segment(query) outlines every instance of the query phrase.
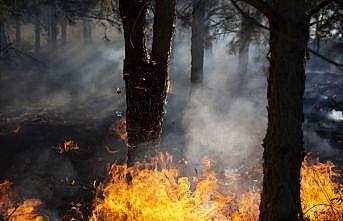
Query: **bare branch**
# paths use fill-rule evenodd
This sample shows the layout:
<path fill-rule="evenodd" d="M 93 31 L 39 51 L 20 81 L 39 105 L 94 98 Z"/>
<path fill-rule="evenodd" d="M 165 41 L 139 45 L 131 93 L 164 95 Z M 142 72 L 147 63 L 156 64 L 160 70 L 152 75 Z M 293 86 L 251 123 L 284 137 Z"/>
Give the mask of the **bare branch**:
<path fill-rule="evenodd" d="M 269 27 L 266 26 L 257 21 L 256 19 L 252 17 L 248 14 L 242 9 L 239 6 L 234 0 L 230 0 L 235 8 L 248 20 L 259 27 L 266 30 L 270 30 Z"/>
<path fill-rule="evenodd" d="M 241 0 L 252 6 L 262 13 L 273 22 L 277 22 L 278 20 L 277 16 L 273 10 L 272 10 L 268 4 L 260 0 Z"/>
<path fill-rule="evenodd" d="M 341 68 L 343 67 L 343 64 L 341 63 L 339 63 L 329 58 L 328 58 L 325 56 L 315 51 L 310 48 L 308 48 L 309 52 L 310 52 L 314 55 L 331 64 Z"/>
<path fill-rule="evenodd" d="M 313 16 L 314 14 L 318 12 L 325 7 L 335 2 L 337 0 L 323 0 L 322 2 L 312 8 L 308 10 L 307 15 L 309 18 Z"/>
<path fill-rule="evenodd" d="M 311 26 L 315 25 L 319 23 L 333 21 L 341 21 L 339 20 L 343 18 L 343 15 L 341 14 L 338 15 L 335 15 L 324 19 L 318 20 L 315 21 L 310 23 L 309 26 Z"/>

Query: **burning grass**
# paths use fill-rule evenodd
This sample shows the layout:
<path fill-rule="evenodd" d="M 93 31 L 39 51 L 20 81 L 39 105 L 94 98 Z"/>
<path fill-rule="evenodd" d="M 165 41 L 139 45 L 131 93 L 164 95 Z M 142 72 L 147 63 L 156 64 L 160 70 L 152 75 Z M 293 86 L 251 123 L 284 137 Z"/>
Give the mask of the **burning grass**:
<path fill-rule="evenodd" d="M 242 180 L 238 174 L 218 176 L 213 170 L 211 161 L 207 158 L 203 160 L 203 166 L 197 170 L 196 176 L 190 178 L 182 175 L 178 167 L 174 166 L 171 155 L 162 156 L 159 160 L 149 164 L 138 164 L 129 168 L 125 165 L 119 165 L 113 164 L 109 170 L 112 179 L 107 185 L 99 184 L 95 202 L 95 207 L 89 221 L 142 221 L 160 221 L 164 220 L 187 221 L 209 220 L 224 221 L 258 221 L 260 199 L 259 190 L 253 188 L 241 193 L 232 190 L 232 186 L 242 186 Z M 343 198 L 342 185 L 333 182 L 339 175 L 332 170 L 334 166 L 331 162 L 323 163 L 317 161 L 311 164 L 306 159 L 302 165 L 301 176 L 301 196 L 303 212 L 306 220 L 311 221 L 334 221 L 341 220 L 343 215 Z M 12 187 L 11 181 L 6 180 L 0 184 L 0 220 L 13 221 L 37 221 L 50 220 L 39 212 L 41 201 L 37 199 L 29 199 L 22 201 L 18 201 L 19 197 Z M 128 185 L 128 173 L 131 178 Z"/>
<path fill-rule="evenodd" d="M 0 220 L 13 221 L 43 221 L 44 217 L 37 212 L 36 208 L 42 204 L 40 200 L 36 199 L 28 199 L 22 202 L 16 202 L 15 197 L 16 199 L 16 193 L 11 190 L 12 183 L 5 179 L 0 185 Z"/>
<path fill-rule="evenodd" d="M 213 171 L 205 169 L 204 174 L 191 178 L 181 176 L 179 170 L 171 165 L 171 160 L 169 156 L 166 162 L 165 158 L 158 164 L 146 165 L 138 164 L 130 168 L 118 165 L 112 165 L 110 172 L 112 179 L 110 183 L 99 188 L 99 194 L 95 202 L 95 208 L 90 220 L 95 221 L 104 220 L 108 221 L 133 220 L 139 221 L 180 220 L 208 220 L 253 221 L 258 220 L 260 196 L 258 192 L 251 190 L 239 195 L 227 190 L 221 181 Z M 342 187 L 334 182 L 333 178 L 339 175 L 332 171 L 333 164 L 329 162 L 325 164 L 317 162 L 309 167 L 307 159 L 302 166 L 301 195 L 303 211 L 306 219 L 311 221 L 340 220 L 343 214 L 342 195 Z M 131 183 L 127 184 L 126 174 L 131 174 L 132 179 Z M 210 164 L 209 160 L 204 160 L 204 168 L 208 168 Z"/>
<path fill-rule="evenodd" d="M 333 171 L 334 164 L 330 162 L 325 163 L 321 163 L 317 160 L 315 164 L 308 166 L 308 162 L 306 158 L 302 166 L 301 174 L 301 193 L 302 207 L 304 215 L 308 220 L 324 221 L 327 220 L 342 220 L 343 216 L 343 185 L 334 182 L 333 180 L 340 175 Z"/>

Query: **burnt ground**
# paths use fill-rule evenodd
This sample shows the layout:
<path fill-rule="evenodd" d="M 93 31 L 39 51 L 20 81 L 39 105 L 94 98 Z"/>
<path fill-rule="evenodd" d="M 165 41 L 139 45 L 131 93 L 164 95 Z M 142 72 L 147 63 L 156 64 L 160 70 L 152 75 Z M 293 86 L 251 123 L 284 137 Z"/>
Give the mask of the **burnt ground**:
<path fill-rule="evenodd" d="M 23 198 L 40 198 L 44 204 L 44 210 L 52 220 L 60 220 L 62 216 L 68 221 L 72 216 L 85 221 L 90 212 L 95 192 L 94 185 L 106 179 L 106 166 L 112 162 L 123 163 L 125 159 L 125 145 L 116 134 L 109 133 L 109 129 L 122 115 L 125 108 L 124 101 L 124 95 L 115 93 L 116 88 L 123 88 L 120 73 L 122 56 L 108 59 L 108 54 L 93 48 L 81 52 L 77 49 L 58 52 L 54 55 L 50 53 L 43 53 L 37 56 L 37 62 L 27 57 L 17 57 L 10 61 L 1 61 L 0 98 L 1 107 L 0 116 L 0 180 L 9 179 Z M 342 75 L 329 71 L 317 73 L 313 71 L 308 74 L 307 85 L 304 102 L 305 116 L 305 123 L 304 127 L 307 151 L 324 160 L 332 160 L 339 168 L 343 168 L 343 119 L 330 118 L 332 110 L 343 111 L 343 84 Z M 182 155 L 182 150 L 178 149 L 183 142 L 183 129 L 178 122 L 183 108 L 177 108 L 178 115 L 166 119 L 165 126 L 165 131 L 171 132 L 175 136 L 166 138 L 169 145 L 172 139 L 175 144 L 163 149 Z M 60 154 L 56 149 L 63 144 L 65 140 L 74 140 L 80 147 L 79 151 Z M 173 102 L 172 96 L 169 102 Z"/>

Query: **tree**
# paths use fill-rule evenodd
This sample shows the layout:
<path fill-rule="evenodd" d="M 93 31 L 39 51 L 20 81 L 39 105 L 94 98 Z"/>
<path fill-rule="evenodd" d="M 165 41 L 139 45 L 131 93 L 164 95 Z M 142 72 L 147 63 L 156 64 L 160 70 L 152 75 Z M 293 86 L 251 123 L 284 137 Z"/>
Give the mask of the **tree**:
<path fill-rule="evenodd" d="M 126 100 L 127 104 L 126 115 L 127 134 L 128 144 L 128 159 L 127 161 L 129 166 L 138 161 L 150 160 L 156 153 L 158 149 L 162 130 L 162 123 L 164 112 L 164 105 L 167 94 L 168 76 L 168 63 L 171 45 L 171 41 L 174 30 L 175 14 L 175 0 L 161 1 L 155 1 L 152 50 L 149 60 L 146 48 L 146 35 L 145 31 L 146 15 L 149 1 L 131 0 L 122 0 L 119 2 L 120 14 L 123 24 L 125 44 L 125 57 L 123 71 L 123 77 L 125 81 L 126 89 Z"/>
<path fill-rule="evenodd" d="M 49 6 L 48 13 L 48 42 L 49 46 L 53 49 L 55 49 L 57 44 L 57 2 L 53 0 Z"/>
<path fill-rule="evenodd" d="M 191 28 L 192 28 L 191 47 L 191 55 L 192 59 L 191 64 L 191 83 L 196 85 L 202 83 L 203 79 L 204 52 L 205 48 L 206 29 L 206 0 L 193 0 L 192 4 L 193 4 Z"/>
<path fill-rule="evenodd" d="M 268 126 L 266 136 L 264 140 L 263 169 L 264 174 L 262 195 L 260 207 L 260 220 L 263 221 L 303 220 L 300 197 L 300 169 L 304 154 L 303 147 L 303 133 L 302 129 L 303 117 L 303 96 L 305 85 L 305 65 L 309 35 L 309 25 L 311 16 L 316 13 L 322 8 L 335 1 L 332 0 L 314 1 L 308 2 L 304 0 L 272 0 L 267 2 L 260 0 L 243 0 L 247 3 L 251 5 L 264 14 L 268 18 L 270 34 L 270 64 L 268 80 Z M 309 10 L 307 6 L 311 6 Z"/>
<path fill-rule="evenodd" d="M 85 18 L 83 18 L 83 36 L 84 44 L 87 45 L 91 43 L 92 41 L 92 28 L 91 21 L 89 19 Z"/>

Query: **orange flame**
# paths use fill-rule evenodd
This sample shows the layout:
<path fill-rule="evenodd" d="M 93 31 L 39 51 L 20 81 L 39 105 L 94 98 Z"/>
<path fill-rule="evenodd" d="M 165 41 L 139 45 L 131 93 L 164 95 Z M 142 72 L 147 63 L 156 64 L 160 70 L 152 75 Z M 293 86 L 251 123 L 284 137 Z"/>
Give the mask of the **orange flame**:
<path fill-rule="evenodd" d="M 117 134 L 121 140 L 125 142 L 127 137 L 126 126 L 126 119 L 127 118 L 123 117 L 114 122 L 109 129 L 109 133 L 110 135 L 115 134 Z"/>
<path fill-rule="evenodd" d="M 79 151 L 80 148 L 79 147 L 76 143 L 75 141 L 71 140 L 66 140 L 63 145 L 64 146 L 61 146 L 57 148 L 57 152 L 61 154 L 67 152 L 76 151 L 74 152 Z"/>
<path fill-rule="evenodd" d="M 259 193 L 253 189 L 240 195 L 236 195 L 224 187 L 215 173 L 208 170 L 211 164 L 209 159 L 203 160 L 206 174 L 191 178 L 181 176 L 179 170 L 167 163 L 162 158 L 160 169 L 154 163 L 155 166 L 138 164 L 130 168 L 114 164 L 110 170 L 111 182 L 105 186 L 100 184 L 98 195 L 95 202 L 95 208 L 89 220 L 94 221 L 103 220 L 107 221 L 136 220 L 134 221 L 184 220 L 253 221 L 258 220 L 260 197 Z M 332 170 L 333 164 L 329 162 L 324 164 L 318 162 L 310 167 L 305 160 L 302 168 L 301 193 L 302 206 L 305 218 L 310 221 L 339 220 L 343 214 L 341 187 L 331 179 L 337 175 Z M 132 176 L 132 180 L 129 185 L 126 179 L 128 173 Z M 225 174 L 226 179 L 236 176 Z M 237 179 L 232 182 L 242 182 Z"/>
<path fill-rule="evenodd" d="M 6 180 L 1 183 L 0 184 L 0 219 L 1 217 L 5 220 L 10 221 L 44 221 L 43 216 L 38 214 L 35 208 L 41 205 L 41 201 L 37 199 L 28 199 L 21 203 L 16 205 L 13 198 L 15 198 L 14 193 L 10 191 L 10 189 L 12 185 L 12 183 L 7 180 Z"/>
<path fill-rule="evenodd" d="M 333 220 L 338 220 L 342 219 L 343 215 L 343 185 L 334 182 L 333 179 L 338 177 L 340 175 L 333 171 L 334 164 L 330 162 L 324 163 L 320 163 L 317 159 L 317 162 L 311 166 L 308 166 L 308 161 L 306 158 L 303 164 L 301 172 L 302 176 L 301 183 L 301 193 L 302 207 L 304 215 L 307 219 L 312 220 L 320 221 Z"/>

